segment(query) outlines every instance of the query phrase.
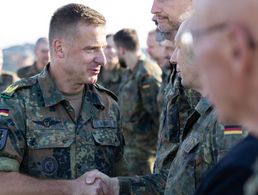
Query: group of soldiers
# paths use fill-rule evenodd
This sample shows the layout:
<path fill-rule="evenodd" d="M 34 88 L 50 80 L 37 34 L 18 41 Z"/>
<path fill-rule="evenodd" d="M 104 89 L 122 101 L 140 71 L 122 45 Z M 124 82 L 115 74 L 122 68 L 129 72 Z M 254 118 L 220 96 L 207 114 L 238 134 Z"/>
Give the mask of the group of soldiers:
<path fill-rule="evenodd" d="M 256 114 L 257 82 L 254 50 L 256 49 L 255 28 L 251 28 L 248 16 L 254 14 L 254 22 L 257 17 L 256 10 L 258 3 L 253 0 L 245 2 L 253 9 L 247 10 L 241 0 L 236 0 L 236 9 L 227 11 L 233 1 L 193 0 L 153 0 L 152 12 L 157 29 L 149 33 L 147 42 L 149 55 L 154 59 L 150 60 L 142 53 L 136 30 L 127 28 L 106 36 L 105 28 L 106 22 L 104 16 L 95 10 L 80 4 L 69 4 L 59 8 L 51 18 L 49 33 L 49 46 L 47 39 L 41 38 L 36 42 L 35 52 L 39 56 L 33 66 L 18 70 L 18 77 L 27 77 L 14 83 L 1 93 L 0 111 L 0 194 L 112 194 L 167 194 L 256 194 L 258 190 L 256 158 L 258 154 L 254 147 L 258 146 L 256 135 Z M 218 30 L 230 31 L 222 41 L 229 45 L 221 50 L 214 46 L 222 45 L 208 36 Z M 251 97 L 242 102 L 244 92 Z M 234 23 L 227 26 L 230 20 L 243 23 Z M 192 31 L 198 27 L 202 29 L 206 30 Z M 237 79 L 229 83 L 231 77 Z M 215 26 L 206 25 L 211 23 Z"/>

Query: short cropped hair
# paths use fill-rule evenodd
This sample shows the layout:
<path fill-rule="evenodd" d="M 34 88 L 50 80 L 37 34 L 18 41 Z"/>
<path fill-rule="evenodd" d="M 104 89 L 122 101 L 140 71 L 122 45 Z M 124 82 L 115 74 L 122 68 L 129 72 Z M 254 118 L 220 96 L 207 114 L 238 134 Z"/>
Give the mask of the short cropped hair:
<path fill-rule="evenodd" d="M 132 29 L 125 28 L 117 32 L 114 36 L 114 41 L 117 47 L 121 47 L 126 49 L 130 51 L 135 51 L 139 50 L 140 47 L 139 40 L 136 30 Z"/>
<path fill-rule="evenodd" d="M 103 26 L 106 24 L 106 20 L 104 16 L 95 10 L 90 8 L 91 7 L 84 6 L 86 5 L 72 3 L 59 8 L 56 11 L 53 15 L 50 22 L 49 31 L 49 40 L 51 44 L 52 42 L 56 36 L 63 36 L 69 34 L 73 34 L 76 30 L 76 26 L 79 22 L 83 22 L 90 25 Z"/>

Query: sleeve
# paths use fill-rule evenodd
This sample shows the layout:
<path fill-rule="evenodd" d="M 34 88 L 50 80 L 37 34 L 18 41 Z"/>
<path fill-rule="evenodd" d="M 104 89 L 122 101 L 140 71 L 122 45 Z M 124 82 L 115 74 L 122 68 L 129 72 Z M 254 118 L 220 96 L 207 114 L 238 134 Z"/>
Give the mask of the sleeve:
<path fill-rule="evenodd" d="M 155 195 L 159 195 L 164 194 L 166 183 L 167 178 L 168 174 L 168 170 L 167 169 L 163 169 L 160 173 L 143 176 L 127 177 L 118 177 L 119 182 L 120 190 L 119 194 L 124 195 L 122 194 L 139 195 L 148 195 L 150 194 Z"/>
<path fill-rule="evenodd" d="M 21 130 L 24 129 L 24 122 L 22 118 L 23 109 L 19 104 L 19 100 L 12 98 L 8 99 L 2 98 L 0 100 L 0 171 L 19 171 L 20 164 L 22 161 L 25 150 L 26 145 L 25 143 L 24 132 Z"/>
<path fill-rule="evenodd" d="M 240 125 L 225 125 L 221 123 L 216 120 L 215 123 L 213 131 L 212 140 L 213 143 L 212 146 L 214 157 L 214 159 L 215 163 L 216 163 L 224 157 L 226 153 L 228 153 L 230 149 L 240 141 L 244 136 L 242 128 Z M 215 118 L 218 116 L 214 115 L 214 119 Z"/>

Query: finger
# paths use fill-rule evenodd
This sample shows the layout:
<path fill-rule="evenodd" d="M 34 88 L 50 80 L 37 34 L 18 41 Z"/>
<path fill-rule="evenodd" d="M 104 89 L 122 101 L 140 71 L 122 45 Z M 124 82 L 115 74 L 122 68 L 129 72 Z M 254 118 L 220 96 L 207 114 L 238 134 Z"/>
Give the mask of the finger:
<path fill-rule="evenodd" d="M 97 175 L 98 171 L 96 170 L 91 171 L 86 173 L 85 174 L 86 179 L 85 180 L 86 184 L 93 184 L 98 177 L 99 179 L 98 173 Z"/>
<path fill-rule="evenodd" d="M 104 191 L 103 190 L 104 185 L 105 185 L 100 179 L 96 179 L 96 181 L 94 185 L 96 186 L 96 191 L 97 195 L 105 195 Z"/>
<path fill-rule="evenodd" d="M 90 184 L 95 183 L 93 182 L 97 179 L 100 179 L 104 181 L 105 183 L 105 179 L 106 181 L 108 177 L 102 173 L 97 170 L 93 170 L 93 171 L 88 172 L 84 175 L 86 175 L 86 184 Z"/>

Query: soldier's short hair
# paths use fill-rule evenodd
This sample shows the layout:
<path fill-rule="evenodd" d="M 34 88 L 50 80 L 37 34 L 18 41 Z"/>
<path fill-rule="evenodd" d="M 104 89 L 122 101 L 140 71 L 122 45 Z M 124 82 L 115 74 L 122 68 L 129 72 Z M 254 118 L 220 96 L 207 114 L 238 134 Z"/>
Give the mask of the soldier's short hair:
<path fill-rule="evenodd" d="M 95 10 L 91 8 L 81 4 L 77 4 L 74 3 L 63 6 L 56 10 L 51 19 L 49 29 L 49 40 L 51 44 L 53 40 L 56 36 L 60 36 L 62 37 L 66 35 L 74 34 L 77 30 L 76 26 L 79 22 L 83 22 L 89 25 L 103 26 L 106 24 L 106 20 L 104 16 Z"/>
<path fill-rule="evenodd" d="M 139 39 L 137 33 L 135 29 L 133 29 L 125 28 L 117 32 L 114 36 L 114 41 L 117 47 L 121 47 L 126 49 L 130 51 L 136 51 L 140 48 Z"/>

